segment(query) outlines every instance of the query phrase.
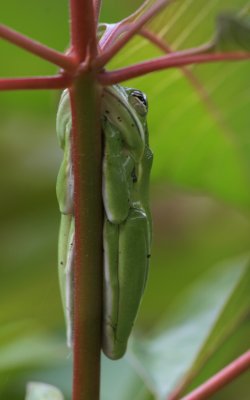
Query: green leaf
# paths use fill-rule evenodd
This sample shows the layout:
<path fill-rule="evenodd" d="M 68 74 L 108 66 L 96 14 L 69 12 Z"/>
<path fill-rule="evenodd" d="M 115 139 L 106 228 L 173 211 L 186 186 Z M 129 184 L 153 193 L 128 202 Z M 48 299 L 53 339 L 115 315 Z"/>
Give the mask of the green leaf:
<path fill-rule="evenodd" d="M 171 69 L 151 74 L 126 82 L 126 85 L 139 88 L 148 94 L 149 102 L 149 125 L 150 141 L 154 154 L 153 179 L 158 182 L 169 182 L 172 186 L 201 191 L 241 207 L 250 207 L 249 177 L 250 173 L 249 117 L 250 94 L 249 87 L 249 61 L 231 62 L 227 61 L 176 69 Z M 235 0 L 205 3 L 201 0 L 185 0 L 173 2 L 164 11 L 147 25 L 147 28 L 173 52 L 206 44 L 215 36 L 215 25 L 218 15 L 222 15 L 227 10 L 237 13 L 244 13 L 247 5 L 247 0 Z M 108 69 L 121 67 L 162 55 L 163 52 L 143 38 L 137 37 L 112 61 Z"/>
<path fill-rule="evenodd" d="M 126 357 L 114 362 L 109 360 L 104 356 L 102 357 L 101 386 L 101 400 L 117 400 L 119 397 L 119 400 L 144 400 L 148 399 L 148 395 L 149 393 L 142 380 L 131 366 L 126 358 Z"/>
<path fill-rule="evenodd" d="M 58 342 L 58 338 L 49 336 L 36 327 L 34 327 L 34 323 L 31 322 L 23 323 L 14 323 L 10 326 L 4 326 L 1 328 L 0 359 L 0 371 L 7 371 L 16 370 L 20 368 L 29 368 L 42 365 L 48 365 L 52 363 L 60 363 L 64 358 L 66 354 L 65 350 L 65 346 L 62 342 Z M 24 325 L 25 329 L 19 330 Z"/>
<path fill-rule="evenodd" d="M 231 14 L 223 14 L 218 17 L 217 22 L 217 32 L 216 37 L 214 41 L 214 50 L 225 51 L 242 50 L 246 51 L 250 51 L 250 18 L 241 18 Z"/>
<path fill-rule="evenodd" d="M 33 382 L 29 382 L 27 385 L 27 390 L 25 400 L 63 400 L 64 398 L 61 392 L 55 387 L 51 385 L 43 383 Z"/>
<path fill-rule="evenodd" d="M 249 216 L 232 209 L 220 202 L 196 195 L 197 191 L 214 196 L 237 206 L 250 206 L 249 178 L 250 174 L 249 111 L 250 100 L 249 83 L 249 62 L 227 63 L 198 66 L 187 69 L 195 81 L 195 85 L 182 69 L 162 71 L 128 82 L 128 85 L 142 89 L 148 94 L 150 106 L 149 118 L 150 138 L 154 153 L 153 181 L 187 190 L 192 189 L 192 195 L 187 199 L 179 190 L 177 199 L 172 192 L 164 197 L 160 185 L 161 208 L 155 205 L 154 238 L 158 237 L 153 256 L 150 281 L 146 293 L 147 298 L 153 275 L 159 275 L 155 285 L 155 296 L 150 296 L 146 309 L 141 311 L 139 316 L 148 314 L 151 306 L 151 315 L 148 320 L 151 326 L 152 315 L 160 314 L 158 304 L 164 309 L 164 301 L 173 299 L 166 292 L 175 290 L 177 295 L 198 273 L 197 264 L 203 270 L 212 260 L 236 253 L 247 247 L 249 239 Z M 56 266 L 56 242 L 59 217 L 55 196 L 54 184 L 60 156 L 55 137 L 55 112 L 59 94 L 49 91 L 1 93 L 2 120 L 1 125 L 1 207 L 2 233 L 1 250 L 2 257 L 1 274 L 1 333 L 5 330 L 4 325 L 6 321 L 36 318 L 47 330 L 60 329 L 64 338 L 64 324 L 59 295 Z M 206 2 L 202 0 L 179 0 L 147 26 L 175 50 L 201 45 L 213 38 L 216 18 L 225 10 L 240 12 L 250 5 L 248 0 L 225 0 Z M 27 341 L 17 323 L 12 329 L 6 329 L 3 339 L 0 387 L 2 397 L 6 399 L 23 399 L 23 385 L 19 384 L 17 392 L 12 372 L 23 374 L 27 369 L 34 367 L 34 373 L 24 379 L 49 382 L 53 370 L 58 380 L 50 383 L 62 388 L 66 379 L 60 368 L 63 362 L 58 355 L 59 367 L 53 361 L 57 346 L 56 340 L 47 340 L 48 352 L 43 345 L 43 334 L 36 336 L 39 348 L 30 356 L 25 352 L 35 340 L 28 341 L 35 331 L 33 326 L 27 327 Z M 68 44 L 67 1 L 45 0 L 39 4 L 31 0 L 21 4 L 19 0 L 1 3 L 1 21 L 22 32 L 58 49 L 66 49 Z M 1 40 L 1 75 L 53 74 L 57 68 Z M 114 392 L 119 400 L 128 387 L 129 400 L 138 392 L 130 390 L 134 382 L 138 382 L 138 389 L 145 391 L 144 384 L 135 372 L 131 371 L 131 380 L 125 379 L 126 385 L 122 386 L 124 370 L 115 363 L 104 363 L 104 374 L 109 375 L 105 391 L 105 400 Z M 109 68 L 126 65 L 163 54 L 143 38 L 135 38 L 112 62 Z M 107 22 L 118 20 L 118 12 L 128 15 L 126 8 L 128 3 L 135 10 L 135 0 L 128 0 L 121 3 L 116 0 L 104 0 L 103 20 Z M 234 308 L 230 308 L 228 317 L 224 316 L 227 328 L 230 317 L 237 326 L 234 315 L 243 315 L 240 301 Z M 36 366 L 51 363 L 51 368 L 46 376 L 33 376 L 37 370 Z M 221 353 L 222 362 L 243 339 L 237 337 L 234 343 Z M 206 217 L 200 218 L 200 209 L 202 201 L 209 203 L 202 209 Z M 164 253 L 157 251 L 157 246 L 164 238 Z M 209 353 L 214 343 L 211 335 L 211 342 L 207 340 Z M 13 337 L 19 337 L 18 346 L 14 345 Z M 112 375 L 118 368 L 121 375 Z M 66 360 L 65 348 L 61 355 Z M 195 209 L 190 211 L 190 202 Z M 6 391 L 1 389 L 8 384 Z M 180 279 L 175 271 L 179 271 Z"/>
<path fill-rule="evenodd" d="M 179 385 L 183 383 L 183 379 L 193 375 L 211 353 L 215 351 L 224 338 L 230 333 L 233 324 L 237 326 L 239 315 L 231 315 L 230 306 L 232 296 L 241 292 L 248 268 L 248 258 L 244 258 L 226 262 L 215 267 L 200 280 L 194 284 L 169 312 L 166 323 L 162 325 L 149 340 L 134 340 L 131 347 L 131 360 L 139 374 L 143 377 L 146 384 L 159 399 L 165 399 Z M 228 318 L 224 317 L 223 328 L 220 324 L 220 319 L 225 312 Z M 246 312 L 246 302 L 245 300 L 241 312 Z M 245 289 L 243 296 L 246 300 L 247 292 Z"/>

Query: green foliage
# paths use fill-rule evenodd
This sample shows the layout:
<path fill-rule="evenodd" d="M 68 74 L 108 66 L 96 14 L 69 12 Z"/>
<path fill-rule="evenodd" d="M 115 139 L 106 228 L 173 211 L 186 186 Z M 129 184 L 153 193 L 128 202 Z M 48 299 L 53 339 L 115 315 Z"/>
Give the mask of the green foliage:
<path fill-rule="evenodd" d="M 217 267 L 212 265 L 249 251 L 250 222 L 249 217 L 250 196 L 249 183 L 250 168 L 249 113 L 250 96 L 249 87 L 249 62 L 228 62 L 164 71 L 146 76 L 127 83 L 146 92 L 149 98 L 149 122 L 150 140 L 154 153 L 152 198 L 154 229 L 154 243 L 149 281 L 136 327 L 142 337 L 163 319 L 161 334 L 131 343 L 138 370 L 127 358 L 117 362 L 111 362 L 103 358 L 102 400 L 112 400 L 111 393 L 118 399 L 153 400 L 152 390 L 159 395 L 172 389 L 185 372 L 195 371 L 197 376 L 193 384 L 198 384 L 242 352 L 249 343 L 249 325 L 244 316 L 248 306 L 246 265 L 243 260 L 234 264 L 230 261 Z M 59 218 L 54 186 L 61 156 L 55 139 L 55 114 L 60 93 L 38 91 L 24 92 L 0 93 L 1 119 L 0 154 L 1 178 L 1 266 L 0 295 L 1 300 L 0 331 L 0 389 L 2 398 L 14 400 L 24 398 L 26 383 L 31 380 L 51 383 L 61 389 L 66 399 L 70 399 L 71 361 L 66 348 L 63 315 L 61 308 L 56 268 L 56 253 Z M 204 4 L 203 0 L 177 1 L 149 25 L 174 50 L 195 46 L 214 39 L 217 31 L 217 47 L 223 50 L 250 48 L 247 39 L 249 32 L 248 18 L 249 8 L 246 0 L 223 0 Z M 16 29 L 60 50 L 68 47 L 67 0 L 20 3 L 16 0 L 1 4 L 1 21 Z M 51 74 L 57 71 L 53 66 L 0 40 L 1 61 L 0 76 Z M 136 37 L 110 64 L 109 69 L 118 67 L 163 54 L 144 39 Z M 123 2 L 123 10 L 115 0 L 105 0 L 102 20 L 108 22 L 117 20 L 136 7 L 134 0 Z M 229 391 L 223 390 L 217 399 L 246 399 L 247 381 L 243 379 L 240 385 L 232 384 Z M 216 18 L 225 11 L 231 12 L 220 18 L 216 29 Z M 238 14 L 245 16 L 244 22 L 239 22 Z M 180 339 L 174 334 L 181 331 Z"/>
<path fill-rule="evenodd" d="M 241 62 L 205 64 L 183 69 L 167 70 L 145 76 L 126 83 L 130 85 L 134 85 L 148 94 L 150 110 L 149 115 L 149 123 L 152 147 L 156 154 L 152 177 L 158 182 L 167 181 L 175 187 L 199 190 L 211 194 L 239 207 L 249 208 L 250 203 L 249 180 L 249 128 L 248 107 L 250 99 L 249 84 L 249 61 Z M 149 24 L 149 28 L 163 39 L 172 51 L 198 46 L 211 41 L 215 37 L 217 16 L 226 11 L 236 14 L 245 11 L 246 0 L 237 0 L 204 3 L 202 0 L 176 1 Z M 163 54 L 144 39 L 136 38 L 110 63 L 110 68 L 116 68 Z M 239 33 L 247 23 L 238 23 L 238 28 L 234 28 L 234 35 L 238 32 L 242 39 L 243 34 Z M 232 43 L 231 29 L 228 37 L 225 33 L 223 40 Z"/>
<path fill-rule="evenodd" d="M 217 23 L 217 32 L 214 44 L 215 49 L 217 49 L 221 51 L 226 50 L 243 50 L 250 51 L 250 19 L 237 17 L 229 14 L 219 16 Z"/>
<path fill-rule="evenodd" d="M 158 399 L 166 399 L 179 383 L 196 375 L 207 360 L 212 355 L 228 336 L 235 327 L 241 317 L 247 315 L 248 303 L 247 290 L 244 291 L 244 299 L 237 309 L 237 313 L 232 313 L 231 297 L 242 293 L 242 286 L 250 269 L 246 267 L 250 261 L 247 258 L 220 264 L 203 276 L 183 293 L 168 311 L 167 315 L 151 338 L 147 340 L 136 340 L 132 345 L 132 359 L 139 372 Z M 227 317 L 220 324 L 225 313 Z"/>

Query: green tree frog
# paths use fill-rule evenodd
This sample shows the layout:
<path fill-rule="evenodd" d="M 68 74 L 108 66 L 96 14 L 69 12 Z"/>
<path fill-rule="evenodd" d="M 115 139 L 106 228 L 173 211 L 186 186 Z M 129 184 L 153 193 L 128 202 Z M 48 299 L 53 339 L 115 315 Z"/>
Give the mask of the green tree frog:
<path fill-rule="evenodd" d="M 103 289 L 103 336 L 102 347 L 106 356 L 112 359 L 119 359 L 125 354 L 129 337 L 136 317 L 147 279 L 150 254 L 152 230 L 151 216 L 149 206 L 149 180 L 153 157 L 148 141 L 148 133 L 146 120 L 148 109 L 146 96 L 139 90 L 114 85 L 102 89 L 101 114 L 101 124 L 104 137 L 103 178 L 102 182 L 103 202 L 105 212 L 103 233 L 104 266 Z M 72 170 L 71 151 L 71 117 L 68 90 L 62 93 L 57 116 L 57 133 L 60 145 L 63 150 L 64 154 L 57 181 L 57 194 L 61 216 L 61 222 L 59 236 L 59 278 L 67 329 L 67 342 L 70 347 L 73 339 L 73 304 L 72 297 L 74 282 L 73 272 L 74 254 L 74 214 L 73 203 L 74 181 Z"/>

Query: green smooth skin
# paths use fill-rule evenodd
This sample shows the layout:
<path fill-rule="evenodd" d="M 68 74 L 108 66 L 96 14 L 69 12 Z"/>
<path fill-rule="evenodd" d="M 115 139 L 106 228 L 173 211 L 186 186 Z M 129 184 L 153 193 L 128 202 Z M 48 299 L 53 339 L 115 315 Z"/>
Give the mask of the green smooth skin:
<path fill-rule="evenodd" d="M 134 161 L 130 155 L 124 152 L 124 144 L 119 130 L 112 125 L 105 118 L 102 123 L 105 140 L 103 164 L 103 202 L 104 200 L 106 214 L 109 221 L 115 224 L 119 224 L 127 218 L 131 202 L 132 179 L 131 175 L 135 165 Z"/>
<path fill-rule="evenodd" d="M 146 121 L 147 107 L 142 100 L 139 92 L 132 89 L 116 85 L 102 89 L 101 118 L 104 139 L 103 174 L 103 200 L 105 212 L 103 236 L 104 258 L 104 296 L 103 339 L 102 348 L 107 357 L 114 359 L 121 358 L 126 351 L 127 343 L 135 320 L 147 279 L 150 253 L 152 225 L 148 199 L 149 185 L 149 179 L 153 156 L 148 144 L 148 134 Z M 60 144 L 64 151 L 64 156 L 59 173 L 57 183 L 57 193 L 59 205 L 62 215 L 59 237 L 59 276 L 67 327 L 67 339 L 69 346 L 72 341 L 73 304 L 72 300 L 73 284 L 74 239 L 73 186 L 70 143 L 71 119 L 68 95 L 66 91 L 62 95 L 59 107 L 57 119 L 57 132 Z"/>
<path fill-rule="evenodd" d="M 110 87 L 103 89 L 102 102 L 102 114 L 108 119 L 112 125 L 118 129 L 124 142 L 124 149 L 127 149 L 136 162 L 139 162 L 143 154 L 145 142 L 144 133 L 144 123 L 132 105 L 128 102 L 128 91 L 131 90 L 118 85 L 114 85 Z"/>
<path fill-rule="evenodd" d="M 121 142 L 125 134 L 114 127 L 115 118 L 105 114 L 103 125 L 105 137 L 105 144 L 103 168 L 103 175 L 106 176 L 105 167 L 109 173 L 109 180 L 104 179 L 104 193 L 103 197 L 106 216 L 104 223 L 104 307 L 103 340 L 102 346 L 105 354 L 112 359 L 119 359 L 125 354 L 129 337 L 137 314 L 147 279 L 151 244 L 152 226 L 148 195 L 149 191 L 149 180 L 153 156 L 148 144 L 148 134 L 145 117 L 138 116 L 141 130 L 143 127 L 143 136 L 139 135 L 140 140 L 139 149 L 144 148 L 143 153 L 139 160 L 134 160 L 133 156 L 138 150 L 131 152 L 124 151 L 128 144 L 117 146 L 117 135 L 121 136 Z M 116 176 L 117 170 L 123 170 L 122 176 L 127 176 L 127 184 L 121 188 L 121 180 Z M 125 217 L 122 222 L 116 211 L 120 203 Z M 122 201 L 118 202 L 121 190 L 125 191 Z M 125 157 L 130 158 L 130 163 L 123 162 Z M 131 89 L 126 89 L 128 100 Z M 118 159 L 121 164 L 117 167 Z M 112 212 L 112 219 L 108 216 Z M 120 150 L 120 157 L 117 155 Z M 114 153 L 110 149 L 115 149 Z M 111 212 L 109 209 L 112 205 Z"/>

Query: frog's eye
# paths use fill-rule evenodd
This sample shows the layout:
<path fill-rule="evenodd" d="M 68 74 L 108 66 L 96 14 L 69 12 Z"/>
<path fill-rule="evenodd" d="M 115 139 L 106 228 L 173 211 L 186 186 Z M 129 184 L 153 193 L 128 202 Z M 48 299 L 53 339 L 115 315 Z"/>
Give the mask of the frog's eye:
<path fill-rule="evenodd" d="M 129 101 L 131 105 L 132 105 L 139 115 L 144 116 L 142 117 L 146 116 L 146 115 L 148 111 L 148 103 L 146 95 L 142 92 L 138 90 L 132 90 L 129 95 Z"/>

